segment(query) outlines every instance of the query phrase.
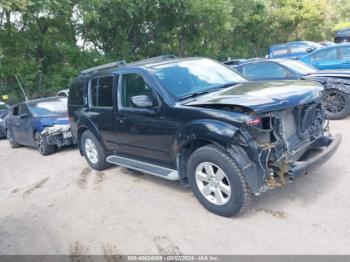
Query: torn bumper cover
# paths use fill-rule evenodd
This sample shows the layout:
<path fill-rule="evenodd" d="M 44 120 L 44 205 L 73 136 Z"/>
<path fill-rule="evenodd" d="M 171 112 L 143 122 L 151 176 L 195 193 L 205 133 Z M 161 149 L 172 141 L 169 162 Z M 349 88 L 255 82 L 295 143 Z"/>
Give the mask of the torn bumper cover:
<path fill-rule="evenodd" d="M 322 165 L 323 164 L 335 153 L 340 144 L 341 140 L 341 136 L 342 135 L 338 134 L 333 137 L 329 138 L 327 145 L 312 152 L 307 156 L 301 160 L 295 162 L 292 168 L 292 173 L 293 171 L 294 176 L 298 176 L 306 174 L 306 173 L 312 169 Z"/>
<path fill-rule="evenodd" d="M 55 145 L 60 148 L 61 147 L 76 144 L 76 142 L 70 130 L 70 126 L 68 125 L 53 125 L 55 126 L 45 127 L 44 129 L 41 133 L 46 140 L 49 145 Z"/>

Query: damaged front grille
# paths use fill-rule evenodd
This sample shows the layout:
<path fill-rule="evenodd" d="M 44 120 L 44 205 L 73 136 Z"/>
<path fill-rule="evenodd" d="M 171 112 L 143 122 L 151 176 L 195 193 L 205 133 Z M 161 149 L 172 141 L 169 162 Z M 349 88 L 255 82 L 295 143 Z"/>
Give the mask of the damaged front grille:
<path fill-rule="evenodd" d="M 247 127 L 251 135 L 254 139 L 258 147 L 258 159 L 257 164 L 265 173 L 266 183 L 271 186 L 273 184 L 274 186 L 285 183 L 285 176 L 292 178 L 293 174 L 290 174 L 289 171 L 295 162 L 299 160 L 310 148 L 313 142 L 323 136 L 325 124 L 325 115 L 320 102 L 316 102 L 294 107 L 296 108 L 261 115 L 259 125 L 251 126 Z"/>

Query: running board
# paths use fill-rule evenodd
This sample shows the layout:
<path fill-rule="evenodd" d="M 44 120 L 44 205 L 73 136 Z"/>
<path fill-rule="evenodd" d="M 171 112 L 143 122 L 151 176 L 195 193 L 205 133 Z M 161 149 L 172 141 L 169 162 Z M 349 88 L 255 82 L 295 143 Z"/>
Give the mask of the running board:
<path fill-rule="evenodd" d="M 179 178 L 177 170 L 171 169 L 156 165 L 132 159 L 114 155 L 112 155 L 107 157 L 106 161 L 109 163 L 113 164 L 118 165 L 143 172 L 156 176 L 169 180 L 179 180 Z"/>

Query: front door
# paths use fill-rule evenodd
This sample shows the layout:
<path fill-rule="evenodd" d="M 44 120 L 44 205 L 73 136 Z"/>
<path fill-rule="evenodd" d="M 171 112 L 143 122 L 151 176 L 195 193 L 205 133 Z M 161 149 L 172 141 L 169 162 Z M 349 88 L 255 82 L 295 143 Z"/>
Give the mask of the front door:
<path fill-rule="evenodd" d="M 126 73 L 121 76 L 118 87 L 118 105 L 117 120 L 118 140 L 120 144 L 122 153 L 141 160 L 143 159 L 166 165 L 170 163 L 169 149 L 168 146 L 169 135 L 164 120 L 161 115 L 161 105 L 159 97 L 150 85 L 141 74 L 135 73 Z M 138 96 L 148 97 L 153 103 L 143 106 L 133 104 L 132 98 Z"/>
<path fill-rule="evenodd" d="M 13 132 L 15 138 L 17 142 L 23 145 L 32 146 L 34 145 L 34 138 L 32 122 L 32 116 L 26 104 L 20 104 L 18 108 L 18 114 L 19 115 L 15 116 Z"/>

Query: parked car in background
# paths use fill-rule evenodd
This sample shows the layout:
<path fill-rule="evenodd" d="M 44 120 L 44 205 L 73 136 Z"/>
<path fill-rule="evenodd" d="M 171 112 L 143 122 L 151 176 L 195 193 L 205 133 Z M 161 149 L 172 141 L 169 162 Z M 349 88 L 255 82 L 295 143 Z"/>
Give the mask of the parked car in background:
<path fill-rule="evenodd" d="M 223 216 L 233 216 L 248 207 L 252 200 L 252 194 L 259 194 L 269 188 L 280 186 L 313 168 L 322 164 L 332 156 L 340 144 L 341 135 L 331 136 L 325 131 L 325 114 L 321 107 L 323 88 L 320 84 L 312 81 L 248 82 L 245 78 L 218 62 L 205 58 L 177 58 L 173 56 L 165 56 L 140 61 L 128 64 L 123 61 L 83 70 L 71 85 L 68 103 L 69 117 L 73 135 L 77 139 L 81 155 L 85 157 L 87 162 L 93 169 L 102 170 L 113 164 L 137 170 L 170 180 L 180 180 L 181 184 L 191 187 L 194 194 L 202 205 L 210 211 Z"/>
<path fill-rule="evenodd" d="M 335 43 L 339 43 L 350 42 L 350 28 L 345 29 L 336 31 L 334 41 Z"/>
<path fill-rule="evenodd" d="M 322 47 L 320 44 L 314 42 L 306 41 L 299 41 L 295 42 L 291 42 L 272 46 L 268 49 L 268 58 L 287 58 L 298 59 L 315 50 Z"/>
<path fill-rule="evenodd" d="M 60 90 L 59 93 L 58 91 L 56 95 L 59 96 L 68 97 L 69 93 L 69 89 L 63 89 L 65 90 Z"/>
<path fill-rule="evenodd" d="M 223 62 L 223 64 L 224 64 L 232 68 L 233 67 L 240 64 L 251 61 L 262 59 L 263 58 L 256 57 L 255 58 L 239 59 L 234 59 Z"/>
<path fill-rule="evenodd" d="M 350 69 L 350 42 L 345 44 L 339 44 L 331 46 L 324 47 L 313 52 L 301 58 L 300 61 L 313 66 L 318 69 L 322 70 L 329 69 Z"/>
<path fill-rule="evenodd" d="M 4 120 L 8 114 L 8 112 L 10 108 L 7 104 L 1 101 L 0 102 L 0 138 L 6 137 L 5 127 L 5 123 Z"/>
<path fill-rule="evenodd" d="M 75 144 L 75 141 L 70 130 L 67 112 L 67 98 L 53 97 L 45 98 L 23 102 L 12 107 L 8 116 L 5 120 L 6 135 L 12 148 L 18 147 L 21 145 L 32 147 L 36 147 L 42 155 L 48 155 L 56 151 L 57 148 L 70 145 Z"/>
<path fill-rule="evenodd" d="M 290 59 L 263 59 L 263 60 L 245 63 L 235 67 L 236 70 L 249 79 L 255 81 L 280 80 L 296 80 L 300 79 L 317 81 L 325 87 L 325 98 L 323 102 L 323 105 L 326 111 L 327 115 L 330 119 L 342 119 L 350 113 L 350 71 L 342 70 L 326 70 L 320 71 L 311 66 L 296 60 Z"/>

